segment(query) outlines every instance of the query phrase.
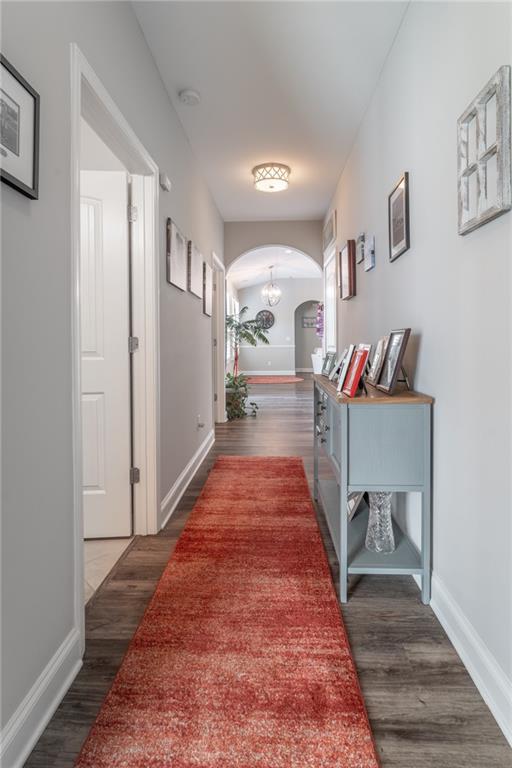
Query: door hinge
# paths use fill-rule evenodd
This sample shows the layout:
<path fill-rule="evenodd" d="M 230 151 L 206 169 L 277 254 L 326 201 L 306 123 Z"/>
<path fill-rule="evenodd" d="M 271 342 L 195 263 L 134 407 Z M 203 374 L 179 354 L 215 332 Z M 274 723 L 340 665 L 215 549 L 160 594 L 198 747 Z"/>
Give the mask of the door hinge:
<path fill-rule="evenodd" d="M 138 211 L 137 206 L 132 205 L 128 205 L 128 221 L 131 223 L 136 222 L 138 217 Z"/>
<path fill-rule="evenodd" d="M 217 340 L 215 337 L 213 340 L 213 347 L 217 347 Z"/>
<path fill-rule="evenodd" d="M 131 354 L 138 350 L 139 346 L 139 338 L 135 336 L 130 336 L 128 340 L 129 352 Z"/>
<path fill-rule="evenodd" d="M 214 402 L 217 402 L 218 401 L 218 397 L 217 393 L 214 393 Z"/>
<path fill-rule="evenodd" d="M 140 482 L 140 469 L 136 467 L 132 467 L 131 469 L 130 467 L 130 484 L 135 484 Z"/>

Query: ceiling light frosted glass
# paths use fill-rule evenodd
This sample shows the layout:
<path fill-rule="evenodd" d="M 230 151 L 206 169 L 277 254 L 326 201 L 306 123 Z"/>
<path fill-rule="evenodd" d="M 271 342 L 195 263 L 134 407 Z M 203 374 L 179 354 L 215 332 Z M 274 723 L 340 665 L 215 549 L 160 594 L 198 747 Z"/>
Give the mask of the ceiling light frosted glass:
<path fill-rule="evenodd" d="M 290 168 L 285 165 L 277 163 L 264 163 L 253 168 L 254 184 L 257 190 L 267 192 L 274 192 L 287 190 L 289 182 Z"/>

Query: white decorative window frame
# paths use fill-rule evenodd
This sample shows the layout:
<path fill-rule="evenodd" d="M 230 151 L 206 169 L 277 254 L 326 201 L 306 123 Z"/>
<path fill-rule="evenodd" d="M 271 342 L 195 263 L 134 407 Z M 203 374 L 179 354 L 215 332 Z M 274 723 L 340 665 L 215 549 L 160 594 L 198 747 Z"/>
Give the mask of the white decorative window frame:
<path fill-rule="evenodd" d="M 511 66 L 503 65 L 493 76 L 461 116 L 458 121 L 458 231 L 460 235 L 466 234 L 511 209 L 512 205 L 511 184 Z M 488 105 L 494 97 L 496 108 L 492 115 L 492 141 L 488 142 Z M 488 172 L 491 162 L 493 166 L 493 174 Z"/>

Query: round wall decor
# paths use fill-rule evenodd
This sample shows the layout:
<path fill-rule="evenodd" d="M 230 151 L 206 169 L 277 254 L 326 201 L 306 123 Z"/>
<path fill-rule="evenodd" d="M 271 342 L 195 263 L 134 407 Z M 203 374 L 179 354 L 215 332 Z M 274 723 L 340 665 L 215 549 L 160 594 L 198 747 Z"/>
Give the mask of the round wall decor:
<path fill-rule="evenodd" d="M 273 326 L 275 319 L 274 314 L 269 310 L 260 310 L 256 315 L 256 320 L 264 330 L 267 330 Z"/>

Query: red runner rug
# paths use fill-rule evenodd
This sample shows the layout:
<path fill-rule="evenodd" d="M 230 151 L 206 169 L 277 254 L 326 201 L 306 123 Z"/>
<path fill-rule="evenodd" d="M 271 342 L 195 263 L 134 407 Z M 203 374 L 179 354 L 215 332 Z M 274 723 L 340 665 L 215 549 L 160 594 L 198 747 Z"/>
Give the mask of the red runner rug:
<path fill-rule="evenodd" d="M 167 566 L 75 765 L 81 768 L 377 768 L 378 764 L 365 708 L 300 458 L 226 457 L 218 458 Z"/>
<path fill-rule="evenodd" d="M 247 380 L 248 380 L 248 384 L 283 384 L 294 383 L 304 381 L 304 379 L 300 377 L 294 376 L 279 376 L 249 376 Z"/>

